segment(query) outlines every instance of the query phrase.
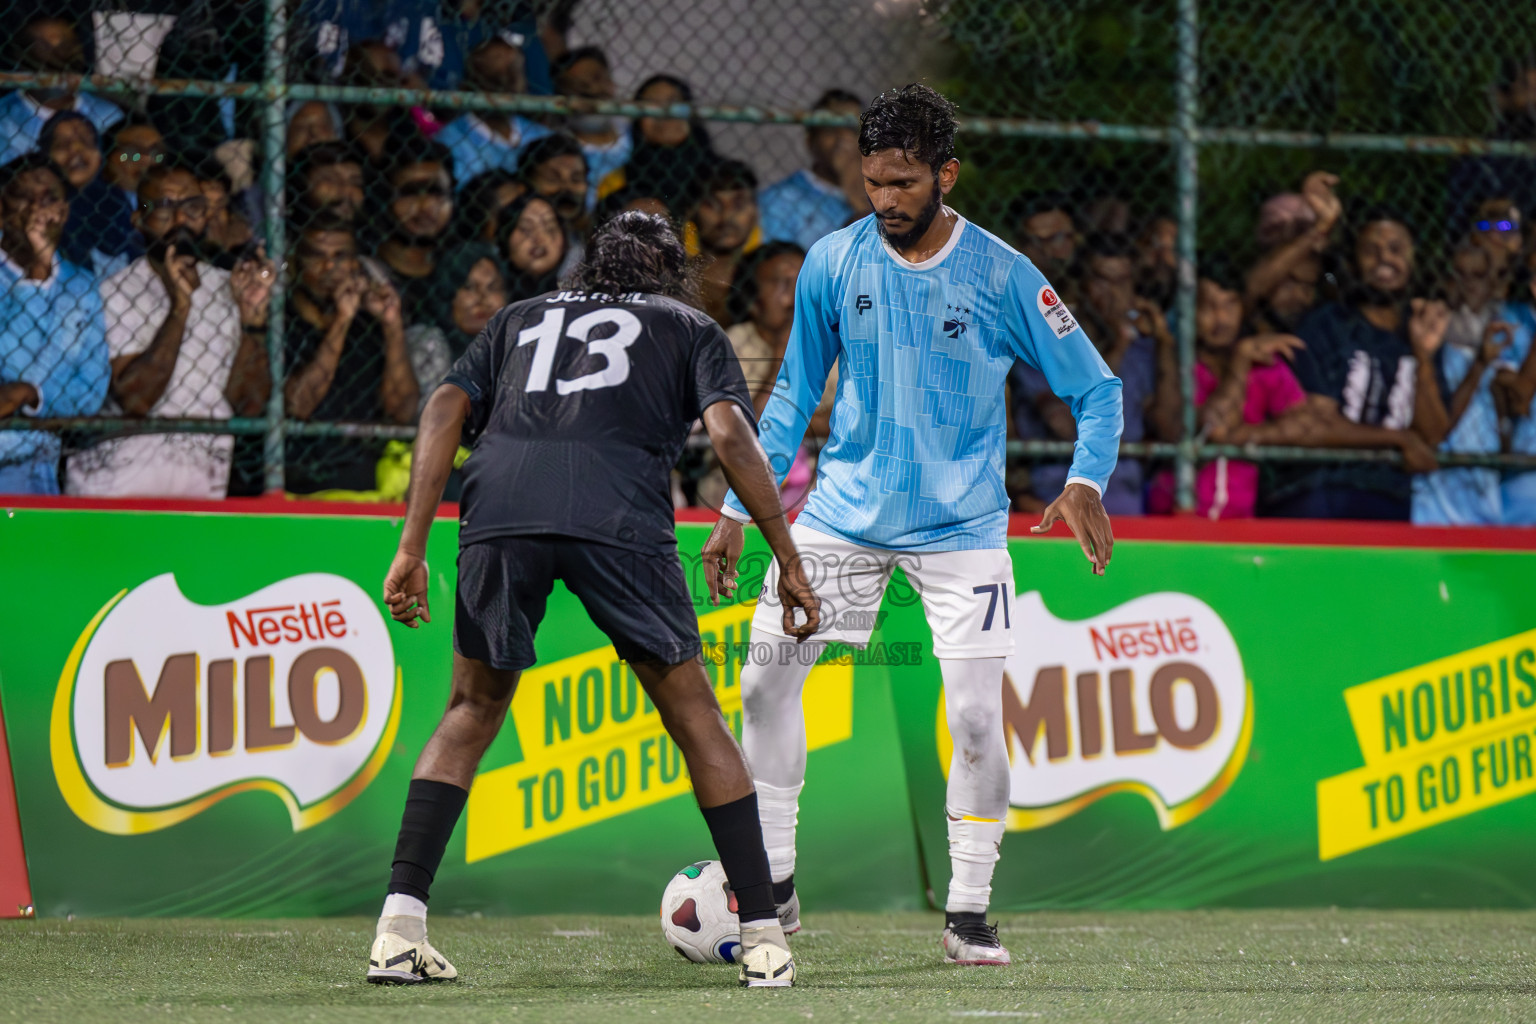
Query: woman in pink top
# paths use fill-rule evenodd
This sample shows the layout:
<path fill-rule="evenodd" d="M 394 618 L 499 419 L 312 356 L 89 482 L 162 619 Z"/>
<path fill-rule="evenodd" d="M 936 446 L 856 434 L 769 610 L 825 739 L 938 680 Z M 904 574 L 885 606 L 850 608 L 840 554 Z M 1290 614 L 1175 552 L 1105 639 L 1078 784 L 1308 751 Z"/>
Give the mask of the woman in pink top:
<path fill-rule="evenodd" d="M 1235 275 L 1228 275 L 1218 259 L 1202 265 L 1196 307 L 1197 361 L 1195 368 L 1195 401 L 1200 410 L 1200 426 L 1213 443 L 1273 443 L 1292 438 L 1308 415 L 1306 395 L 1286 361 L 1305 343 L 1289 334 L 1243 335 L 1245 326 L 1241 286 Z M 1253 463 L 1221 457 L 1200 467 L 1196 480 L 1197 513 L 1212 519 L 1253 517 L 1258 493 L 1259 467 Z"/>

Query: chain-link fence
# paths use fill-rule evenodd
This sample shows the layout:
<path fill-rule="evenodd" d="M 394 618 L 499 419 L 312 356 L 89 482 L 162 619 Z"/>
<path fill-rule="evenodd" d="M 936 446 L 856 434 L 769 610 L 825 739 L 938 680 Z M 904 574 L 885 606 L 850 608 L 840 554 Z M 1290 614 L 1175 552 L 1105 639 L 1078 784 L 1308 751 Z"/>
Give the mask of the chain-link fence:
<path fill-rule="evenodd" d="M 1536 202 L 1536 16 L 1525 8 L 1428 0 L 1269 4 L 1246 0 L 1091 0 L 1025 5 L 986 0 L 747 3 L 670 0 L 0 0 L 13 34 L 0 59 L 0 192 L 0 492 L 217 497 L 273 491 L 384 499 L 402 496 L 418 408 L 495 308 L 552 288 L 580 258 L 590 228 L 618 209 L 662 210 L 677 220 L 698 260 L 702 305 L 728 328 L 761 403 L 783 348 L 802 249 L 867 212 L 853 131 L 861 105 L 883 88 L 922 78 L 959 103 L 962 173 L 950 204 L 1036 261 L 1125 383 L 1126 445 L 1106 499 L 1112 511 L 1341 516 L 1458 523 L 1536 523 L 1532 270 L 1536 249 L 1524 217 Z M 1010 489 L 1018 510 L 1038 509 L 1062 487 L 1074 424 L 1036 372 L 1020 364 L 1010 382 Z M 677 502 L 711 504 L 722 488 L 701 443 L 678 468 Z M 810 483 L 825 407 L 788 486 L 798 496 Z"/>

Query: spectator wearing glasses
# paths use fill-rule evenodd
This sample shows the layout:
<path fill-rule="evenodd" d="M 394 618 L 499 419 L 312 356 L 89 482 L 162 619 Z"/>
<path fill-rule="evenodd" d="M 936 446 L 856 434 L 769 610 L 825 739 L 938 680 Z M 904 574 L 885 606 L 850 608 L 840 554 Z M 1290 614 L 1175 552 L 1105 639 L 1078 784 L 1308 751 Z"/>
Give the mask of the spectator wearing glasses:
<path fill-rule="evenodd" d="M 71 111 L 84 115 L 99 133 L 124 119 L 122 110 L 114 104 L 97 96 L 59 87 L 14 91 L 0 98 L 0 165 L 36 148 L 43 126 L 58 112 Z M 25 22 L 11 39 L 6 51 L 6 65 L 24 71 L 38 73 L 84 74 L 88 69 L 76 25 L 66 18 L 53 15 L 38 15 Z"/>
<path fill-rule="evenodd" d="M 0 416 L 90 416 L 99 412 L 110 378 L 99 292 L 92 272 L 61 259 L 59 246 L 69 214 L 63 178 L 42 153 L 28 153 L 0 167 Z M 0 493 L 59 494 L 60 441 L 55 434 L 41 431 L 0 431 Z"/>
<path fill-rule="evenodd" d="M 1070 200 L 1065 193 L 1057 191 L 1027 193 L 1017 198 L 1011 206 L 1008 221 L 1013 227 L 1015 244 L 1049 280 L 1062 283 L 1062 300 L 1071 303 L 1077 298 L 1065 287 L 1076 277 L 1077 269 L 1075 265 L 1079 238 Z"/>
<path fill-rule="evenodd" d="M 443 127 L 434 139 L 452 152 L 455 183 L 461 188 L 478 175 L 490 169 L 517 170 L 520 156 L 529 143 L 550 133 L 550 129 L 521 116 L 485 111 L 462 114 Z M 527 91 L 523 52 L 501 37 L 492 37 L 471 51 L 466 62 L 465 89 L 486 93 L 520 94 Z"/>
<path fill-rule="evenodd" d="M 1472 241 L 1496 253 L 1497 271 L 1507 282 L 1507 274 L 1519 265 L 1524 242 L 1521 210 L 1507 197 L 1493 197 L 1478 204 L 1471 226 Z"/>
<path fill-rule="evenodd" d="M 166 152 L 164 137 L 150 121 L 134 118 L 120 123 L 108 131 L 103 149 L 105 158 L 101 176 L 124 194 L 130 211 L 138 209 L 137 189 L 146 171 L 164 160 Z"/>
<path fill-rule="evenodd" d="M 39 148 L 53 163 L 66 183 L 71 213 L 62 237 L 60 251 L 68 262 L 92 269 L 99 278 L 110 275 L 143 251 L 132 229 L 131 211 L 123 194 L 101 178 L 102 157 L 95 128 L 87 117 L 74 111 L 64 111 L 53 115 L 39 136 Z"/>
<path fill-rule="evenodd" d="M 815 241 L 867 214 L 871 208 L 864 187 L 857 126 L 834 127 L 820 126 L 806 128 L 806 144 L 812 164 L 765 188 L 759 198 L 763 234 L 766 239 L 791 241 L 808 250 Z M 812 110 L 856 117 L 863 111 L 861 99 L 846 90 L 831 89 L 821 95 Z"/>
<path fill-rule="evenodd" d="M 147 244 L 147 252 L 102 283 L 112 378 L 105 414 L 114 416 L 218 419 L 262 414 L 270 390 L 266 342 L 268 300 L 276 272 L 267 260 L 248 260 L 229 273 L 201 259 L 210 210 L 196 174 L 176 164 L 160 164 L 145 174 L 139 187 L 140 205 L 132 220 Z M 234 438 L 230 435 L 176 432 L 108 438 L 68 459 L 65 490 L 72 495 L 221 499 L 227 495 Z"/>

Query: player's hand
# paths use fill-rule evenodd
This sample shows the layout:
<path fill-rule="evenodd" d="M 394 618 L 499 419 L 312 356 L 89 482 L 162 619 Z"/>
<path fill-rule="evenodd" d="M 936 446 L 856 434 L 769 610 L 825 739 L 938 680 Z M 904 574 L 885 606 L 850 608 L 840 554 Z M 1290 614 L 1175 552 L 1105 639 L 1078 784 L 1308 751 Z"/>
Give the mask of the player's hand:
<path fill-rule="evenodd" d="M 786 634 L 795 638 L 798 644 L 816 633 L 821 623 L 819 602 L 805 574 L 803 558 L 798 555 L 781 564 L 777 591 L 782 609 L 782 625 Z M 806 622 L 798 626 L 795 621 L 795 612 L 797 608 L 805 612 Z"/>
<path fill-rule="evenodd" d="M 1113 539 L 1110 521 L 1099 496 L 1092 488 L 1080 483 L 1073 483 L 1068 485 L 1062 494 L 1046 508 L 1040 524 L 1031 528 L 1031 534 L 1042 535 L 1048 533 L 1057 521 L 1065 522 L 1078 541 L 1084 554 L 1093 565 L 1093 574 L 1103 576 L 1112 553 Z"/>
<path fill-rule="evenodd" d="M 737 565 L 744 546 L 744 528 L 741 524 L 725 516 L 721 516 L 701 552 L 706 582 L 712 606 L 718 606 L 721 593 L 728 598 L 734 598 L 737 586 Z"/>
<path fill-rule="evenodd" d="M 384 586 L 384 599 L 393 618 L 411 628 L 419 628 L 418 617 L 423 621 L 430 623 L 428 596 L 429 571 L 427 563 L 422 557 L 398 551 L 387 574 Z"/>

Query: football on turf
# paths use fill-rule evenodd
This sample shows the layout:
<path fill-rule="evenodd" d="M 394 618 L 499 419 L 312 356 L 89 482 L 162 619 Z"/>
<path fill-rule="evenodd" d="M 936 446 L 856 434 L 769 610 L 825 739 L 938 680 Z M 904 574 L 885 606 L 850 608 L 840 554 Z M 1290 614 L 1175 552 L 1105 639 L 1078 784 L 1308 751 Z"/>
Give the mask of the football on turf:
<path fill-rule="evenodd" d="M 702 861 L 687 866 L 673 877 L 664 891 L 661 907 L 661 923 L 665 940 L 685 958 L 696 963 L 734 963 L 740 947 L 740 927 L 737 915 L 737 904 L 720 863 L 716 861 Z"/>

